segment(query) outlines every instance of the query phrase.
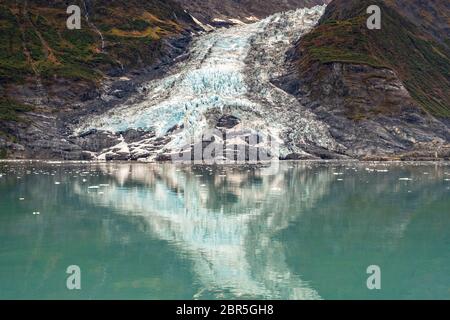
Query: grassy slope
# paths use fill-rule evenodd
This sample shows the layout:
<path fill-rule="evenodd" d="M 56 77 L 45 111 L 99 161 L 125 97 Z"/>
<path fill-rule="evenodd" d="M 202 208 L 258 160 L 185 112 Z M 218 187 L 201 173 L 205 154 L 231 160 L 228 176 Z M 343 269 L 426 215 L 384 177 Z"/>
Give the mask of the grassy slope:
<path fill-rule="evenodd" d="M 335 0 L 328 8 L 319 26 L 302 40 L 301 45 L 303 56 L 301 70 L 306 70 L 310 64 L 317 61 L 323 64 L 334 62 L 339 62 L 370 65 L 376 67 L 386 67 L 395 71 L 417 103 L 425 110 L 437 116 L 444 117 L 450 117 L 450 51 L 422 32 L 415 26 L 389 6 L 385 5 L 385 1 L 377 0 L 362 0 L 358 1 L 340 0 Z M 366 26 L 367 15 L 366 8 L 373 4 L 378 4 L 382 9 L 382 30 L 369 30 Z"/>
<path fill-rule="evenodd" d="M 108 0 L 86 1 L 90 12 L 90 20 L 104 35 L 107 47 L 102 52 L 100 36 L 84 18 L 84 2 L 75 0 L 70 3 L 80 5 L 83 11 L 82 30 L 67 30 L 66 25 L 68 1 L 58 0 L 31 0 L 24 2 L 5 0 L 0 3 L 0 120 L 18 121 L 20 112 L 29 110 L 31 108 L 9 99 L 7 91 L 8 86 L 39 80 L 45 85 L 52 82 L 56 78 L 62 78 L 95 83 L 103 77 L 106 71 L 124 65 L 127 69 L 152 64 L 161 53 L 162 39 L 182 32 L 189 20 L 181 8 L 166 0 L 148 0 L 144 1 L 132 0 Z"/>

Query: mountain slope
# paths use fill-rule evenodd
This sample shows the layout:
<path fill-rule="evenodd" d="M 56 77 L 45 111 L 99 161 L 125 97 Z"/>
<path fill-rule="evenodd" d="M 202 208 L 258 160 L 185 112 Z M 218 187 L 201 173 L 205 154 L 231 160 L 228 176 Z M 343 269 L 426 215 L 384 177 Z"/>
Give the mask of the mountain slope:
<path fill-rule="evenodd" d="M 369 65 L 375 67 L 384 67 L 394 71 L 406 87 L 415 101 L 427 111 L 436 116 L 450 116 L 450 50 L 436 42 L 409 20 L 402 16 L 396 9 L 384 1 L 358 1 L 356 5 L 346 0 L 332 2 L 321 20 L 320 26 L 302 40 L 299 48 L 303 59 L 300 69 L 305 71 L 313 61 L 318 61 L 323 64 L 334 62 L 340 62 Z M 365 26 L 367 17 L 364 10 L 371 4 L 378 4 L 382 9 L 382 29 L 378 31 L 370 30 Z"/>
<path fill-rule="evenodd" d="M 292 64 L 291 74 L 279 81 L 284 88 L 295 94 L 329 124 L 335 136 L 357 154 L 361 156 L 373 154 L 380 155 L 397 155 L 412 152 L 426 143 L 430 156 L 437 150 L 432 143 L 444 144 L 449 142 L 448 119 L 450 112 L 450 52 L 445 44 L 449 36 L 439 32 L 440 41 L 434 34 L 441 24 L 436 24 L 437 29 L 426 22 L 422 23 L 416 12 L 421 12 L 421 16 L 437 15 L 436 21 L 444 21 L 449 14 L 448 5 L 443 2 L 414 0 L 408 1 L 409 7 L 403 7 L 399 1 L 368 1 L 334 0 L 327 8 L 318 26 L 309 34 L 302 38 L 290 53 L 289 60 Z M 366 26 L 366 8 L 374 4 L 379 5 L 382 12 L 382 30 L 369 30 Z M 411 6 L 417 9 L 412 12 L 408 11 Z"/>
<path fill-rule="evenodd" d="M 94 82 L 109 74 L 120 73 L 124 68 L 129 69 L 151 64 L 168 52 L 163 47 L 163 40 L 183 33 L 193 22 L 181 8 L 170 2 L 158 0 L 143 1 L 75 1 L 82 9 L 82 30 L 67 30 L 66 25 L 67 13 L 66 15 L 67 1 L 52 1 L 34 0 L 21 3 L 10 0 L 6 0 L 0 6 L 0 26 L 1 30 L 0 53 L 0 68 L 1 84 L 6 92 L 8 85 L 40 80 L 43 85 L 53 83 L 58 78 Z"/>
<path fill-rule="evenodd" d="M 155 159 L 187 141 L 189 132 L 196 134 L 207 128 L 236 131 L 243 135 L 257 131 L 282 141 L 282 158 L 433 159 L 450 157 L 450 63 L 448 27 L 449 5 L 439 1 L 410 0 L 407 5 L 398 0 L 333 0 L 318 23 L 324 8 L 277 14 L 253 24 L 241 26 L 237 20 L 248 21 L 294 7 L 329 1 L 289 0 L 285 1 L 215 0 L 204 1 L 158 0 L 75 1 L 83 10 L 82 30 L 67 30 L 65 26 L 67 1 L 32 0 L 23 2 L 5 0 L 0 6 L 1 49 L 0 58 L 0 157 L 90 159 L 101 156 L 112 159 Z M 366 8 L 374 3 L 382 8 L 382 30 L 368 30 Z M 233 27 L 204 33 L 204 24 Z M 193 33 L 197 36 L 187 52 Z"/>
<path fill-rule="evenodd" d="M 147 68 L 169 62 L 175 57 L 183 53 L 190 40 L 190 33 L 198 27 L 184 9 L 170 0 L 118 0 L 114 1 L 104 0 L 79 0 L 70 2 L 61 0 L 31 0 L 22 2 L 11 0 L 5 0 L 0 3 L 0 148 L 17 148 L 13 145 L 25 134 L 17 132 L 20 128 L 27 129 L 29 124 L 40 120 L 23 114 L 34 110 L 37 118 L 51 118 L 63 112 L 77 103 L 99 97 L 98 89 L 106 78 L 121 76 L 133 70 Z M 67 15 L 66 10 L 70 4 L 77 4 L 82 10 L 81 30 L 69 30 L 66 26 Z M 51 130 L 56 129 L 53 122 Z"/>
<path fill-rule="evenodd" d="M 450 2 L 446 1 L 433 0 L 429 1 L 414 1 L 394 0 L 390 0 L 386 3 L 392 7 L 417 26 L 432 36 L 437 40 L 445 45 L 450 46 L 449 38 L 450 40 Z"/>

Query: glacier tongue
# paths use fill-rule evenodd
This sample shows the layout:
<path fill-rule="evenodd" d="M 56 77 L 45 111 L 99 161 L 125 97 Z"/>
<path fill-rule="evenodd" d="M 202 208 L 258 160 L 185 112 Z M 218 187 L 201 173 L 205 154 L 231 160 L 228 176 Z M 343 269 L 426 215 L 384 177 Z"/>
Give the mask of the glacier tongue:
<path fill-rule="evenodd" d="M 294 41 L 313 27 L 324 12 L 325 6 L 318 6 L 310 9 L 303 9 L 276 14 L 256 23 L 225 28 L 199 36 L 193 43 L 188 59 L 175 65 L 169 75 L 161 79 L 152 81 L 142 86 L 140 100 L 131 99 L 123 105 L 110 110 L 104 114 L 86 119 L 80 127 L 76 128 L 75 133 L 80 134 L 93 129 L 117 133 L 133 129 L 153 132 L 159 138 L 169 136 L 168 142 L 160 146 L 160 150 L 179 151 L 193 139 L 215 126 L 211 119 L 211 114 L 225 114 L 240 118 L 240 128 L 273 136 L 282 143 L 281 155 L 303 152 L 295 142 L 314 141 L 317 145 L 330 149 L 336 149 L 337 145 L 329 134 L 327 126 L 315 119 L 314 115 L 301 106 L 295 98 L 274 86 L 270 81 L 273 76 L 283 73 L 284 56 Z M 144 144 L 134 143 L 141 150 Z"/>

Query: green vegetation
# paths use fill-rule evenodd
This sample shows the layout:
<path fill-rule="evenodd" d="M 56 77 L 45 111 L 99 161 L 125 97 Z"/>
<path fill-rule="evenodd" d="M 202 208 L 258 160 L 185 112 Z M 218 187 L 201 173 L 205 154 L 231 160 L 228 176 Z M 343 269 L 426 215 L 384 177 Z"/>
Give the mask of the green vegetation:
<path fill-rule="evenodd" d="M 5 98 L 1 98 L 0 101 L 0 120 L 7 121 L 16 121 L 14 122 L 21 121 L 21 119 L 20 114 L 24 112 L 32 111 L 32 107 L 28 105 L 18 103 L 14 101 L 9 100 Z"/>
<path fill-rule="evenodd" d="M 347 2 L 348 8 L 341 3 L 336 3 L 336 8 L 326 13 L 318 27 L 302 39 L 301 48 L 303 56 L 301 70 L 306 70 L 312 63 L 317 62 L 324 64 L 335 62 L 370 65 L 377 68 L 382 67 L 394 70 L 417 103 L 422 106 L 424 110 L 434 115 L 442 117 L 450 117 L 450 52 L 441 45 L 425 34 L 393 9 L 380 0 L 363 0 L 355 2 Z M 373 4 L 378 4 L 382 9 L 382 30 L 369 30 L 366 26 L 367 16 L 364 9 Z"/>
<path fill-rule="evenodd" d="M 163 39 L 178 34 L 187 28 L 191 22 L 189 16 L 179 7 L 170 0 L 97 0 L 89 3 L 89 23 L 85 18 L 85 7 L 81 0 L 75 0 L 70 4 L 78 4 L 82 10 L 82 28 L 78 30 L 70 30 L 66 28 L 67 12 L 67 0 L 30 0 L 26 1 L 2 0 L 0 4 L 0 122 L 19 122 L 26 121 L 23 113 L 32 111 L 34 107 L 17 102 L 9 93 L 21 86 L 39 81 L 44 87 L 54 84 L 56 80 L 63 79 L 75 82 L 73 88 L 98 85 L 108 71 L 121 67 L 131 69 L 153 64 L 164 53 Z M 8 141 L 17 142 L 17 137 L 0 130 L 0 136 Z M 6 150 L 0 149 L 0 159 L 7 156 Z M 99 30 L 104 37 L 105 46 L 103 49 Z"/>
<path fill-rule="evenodd" d="M 361 32 L 361 27 L 366 21 L 366 17 L 358 17 L 346 20 L 333 20 L 327 21 L 311 33 L 305 36 L 302 40 L 302 45 L 308 49 L 309 59 L 323 63 L 338 62 L 349 63 L 366 64 L 377 67 L 385 67 L 381 61 L 367 50 L 368 44 L 368 38 L 365 34 Z"/>
<path fill-rule="evenodd" d="M 7 150 L 3 148 L 0 148 L 0 159 L 6 159 L 7 157 Z"/>
<path fill-rule="evenodd" d="M 27 76 L 32 74 L 32 69 L 28 62 L 23 49 L 22 42 L 22 35 L 19 26 L 19 24 L 15 16 L 9 9 L 2 5 L 0 5 L 0 83 L 11 82 L 19 82 Z"/>
<path fill-rule="evenodd" d="M 188 21 L 187 14 L 169 0 L 149 0 L 145 1 L 131 0 L 119 0 L 115 1 L 103 0 L 92 2 L 89 8 L 89 22 L 85 20 L 84 11 L 82 16 L 82 30 L 70 30 L 66 29 L 67 3 L 62 0 L 30 0 L 26 2 L 11 0 L 4 0 L 0 5 L 0 84 L 6 87 L 34 81 L 38 77 L 45 86 L 57 78 L 62 78 L 86 82 L 96 85 L 106 72 L 117 67 L 133 68 L 151 64 L 163 53 L 162 39 L 180 32 L 187 27 L 174 19 Z M 103 48 L 98 29 L 103 34 L 105 41 L 105 48 Z M 75 0 L 73 4 L 77 4 L 84 10 L 83 1 Z M 15 118 L 10 111 L 1 118 Z M 5 111 L 5 105 L 11 106 L 11 102 L 1 102 Z M 7 110 L 17 109 L 9 106 Z"/>
<path fill-rule="evenodd" d="M 126 31 L 144 31 L 149 27 L 152 25 L 148 22 L 144 20 L 139 19 L 135 19 L 126 22 L 122 24 L 117 28 Z"/>
<path fill-rule="evenodd" d="M 17 143 L 18 141 L 17 137 L 7 133 L 0 130 L 0 138 L 5 138 L 5 139 L 14 143 Z"/>
<path fill-rule="evenodd" d="M 95 56 L 91 48 L 94 38 L 90 30 L 82 30 L 71 37 L 63 30 L 57 30 L 56 22 L 50 23 L 50 17 L 43 17 L 38 10 L 28 11 L 20 16 L 15 8 L 2 5 L 0 9 L 0 26 L 1 30 L 0 47 L 0 73 L 3 83 L 21 83 L 37 76 L 47 79 L 54 77 L 60 77 L 73 78 L 90 81 L 94 81 L 100 77 L 100 73 L 92 69 L 96 66 L 91 62 Z"/>

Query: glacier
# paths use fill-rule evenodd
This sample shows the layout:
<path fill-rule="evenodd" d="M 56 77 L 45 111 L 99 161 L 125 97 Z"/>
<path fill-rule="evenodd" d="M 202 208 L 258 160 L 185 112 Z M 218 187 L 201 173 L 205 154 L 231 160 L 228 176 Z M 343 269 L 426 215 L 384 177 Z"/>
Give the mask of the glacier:
<path fill-rule="evenodd" d="M 281 145 L 279 157 L 292 153 L 306 153 L 297 145 L 306 141 L 312 141 L 319 146 L 333 151 L 340 147 L 331 136 L 327 125 L 316 119 L 314 115 L 300 104 L 296 98 L 273 85 L 270 80 L 283 74 L 286 53 L 299 38 L 314 27 L 325 10 L 326 5 L 275 14 L 258 22 L 219 29 L 200 35 L 194 40 L 187 59 L 174 65 L 165 77 L 145 83 L 140 87 L 138 96 L 132 97 L 125 103 L 102 114 L 83 119 L 73 132 L 78 135 L 94 129 L 117 134 L 131 129 L 154 132 L 155 138 L 136 142 L 124 149 L 122 140 L 119 149 L 140 152 L 150 159 L 155 157 L 158 152 L 166 151 L 177 152 L 207 131 L 215 127 L 212 115 L 225 114 L 240 119 L 239 130 L 243 135 L 249 132 L 257 132 L 276 139 Z M 168 137 L 167 142 L 155 149 L 151 141 L 163 137 Z M 112 150 L 104 150 L 96 156 L 100 159 Z M 152 151 L 150 155 L 142 151 L 146 148 Z"/>

